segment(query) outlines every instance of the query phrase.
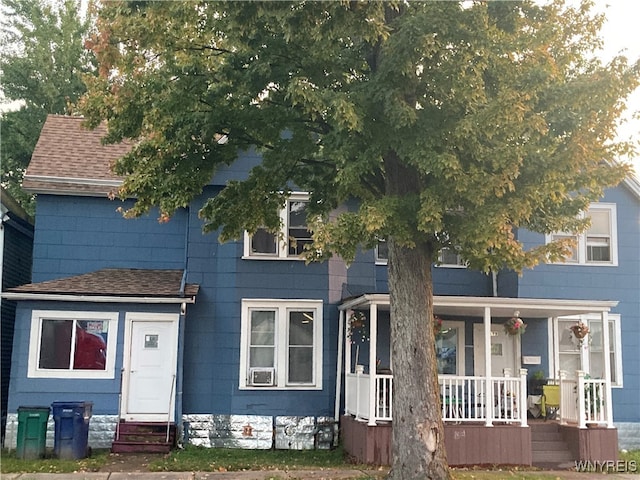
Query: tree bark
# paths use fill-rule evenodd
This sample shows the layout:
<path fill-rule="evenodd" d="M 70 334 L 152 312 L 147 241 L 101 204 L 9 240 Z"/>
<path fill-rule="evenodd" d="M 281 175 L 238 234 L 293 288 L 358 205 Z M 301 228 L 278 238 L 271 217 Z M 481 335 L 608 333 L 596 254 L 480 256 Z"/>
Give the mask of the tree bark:
<path fill-rule="evenodd" d="M 391 316 L 392 357 L 394 380 L 393 425 L 392 441 L 393 445 L 391 479 L 446 479 L 450 478 L 445 452 L 443 423 L 441 417 L 433 325 L 433 298 L 430 255 L 427 248 L 419 246 L 411 249 L 399 246 L 391 239 L 389 243 L 389 277 Z"/>
<path fill-rule="evenodd" d="M 431 270 L 434 255 L 432 245 L 416 230 L 415 237 L 416 247 L 407 247 L 392 237 L 388 239 L 389 253 L 388 267 L 391 317 L 391 349 L 394 383 L 392 443 L 392 468 L 388 478 L 396 480 L 425 479 L 451 479 L 446 458 L 444 431 L 440 408 L 440 399 L 433 327 L 433 288 Z M 419 192 L 418 175 L 402 164 L 396 154 L 392 151 L 385 159 L 385 169 L 388 194 L 404 197 Z"/>

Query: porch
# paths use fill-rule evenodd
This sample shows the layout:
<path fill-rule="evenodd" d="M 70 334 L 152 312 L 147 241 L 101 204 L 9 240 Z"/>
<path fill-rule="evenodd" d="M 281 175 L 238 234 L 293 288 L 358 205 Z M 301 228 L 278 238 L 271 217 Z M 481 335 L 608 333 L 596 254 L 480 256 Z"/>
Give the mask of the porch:
<path fill-rule="evenodd" d="M 535 395 L 528 388 L 528 370 L 521 367 L 521 335 L 508 338 L 501 344 L 500 332 L 505 320 L 517 314 L 529 321 L 535 319 L 549 326 L 556 317 L 597 313 L 603 325 L 607 325 L 607 315 L 614 302 L 462 297 L 434 297 L 434 314 L 473 332 L 474 344 L 462 340 L 462 349 L 469 348 L 473 353 L 473 362 L 464 359 L 464 350 L 458 352 L 454 368 L 444 361 L 438 378 L 441 414 L 445 427 L 445 441 L 450 465 L 495 463 L 531 465 L 533 460 L 530 420 L 542 409 L 556 412 L 552 422 L 557 422 L 562 436 L 569 442 L 575 460 L 617 460 L 617 432 L 613 425 L 609 352 L 608 328 L 600 328 L 602 351 L 603 376 L 592 378 L 582 370 L 569 372 L 557 371 L 549 380 L 556 397 Z M 343 438 L 347 451 L 362 461 L 378 464 L 390 463 L 394 391 L 392 362 L 387 356 L 388 328 L 379 328 L 378 320 L 388 314 L 388 295 L 360 296 L 341 305 L 336 418 L 341 414 Z M 369 322 L 366 334 L 355 343 L 348 328 L 348 321 L 354 311 L 363 312 Z M 509 364 L 497 361 L 497 352 L 514 360 Z M 587 350 L 590 346 L 579 343 L 580 355 L 593 356 Z M 344 379 L 344 402 L 339 395 L 342 388 L 340 378 Z M 558 336 L 557 329 L 549 328 L 549 334 Z M 558 358 L 556 352 L 549 352 L 549 358 Z M 552 373 L 554 364 L 544 365 Z M 478 351 L 491 353 L 478 356 Z"/>

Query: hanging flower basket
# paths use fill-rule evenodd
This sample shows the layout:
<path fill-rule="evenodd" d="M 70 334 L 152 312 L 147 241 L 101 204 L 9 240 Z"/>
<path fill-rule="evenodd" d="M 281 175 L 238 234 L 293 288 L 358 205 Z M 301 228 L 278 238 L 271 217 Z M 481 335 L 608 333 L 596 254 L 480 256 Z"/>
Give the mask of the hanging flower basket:
<path fill-rule="evenodd" d="M 347 337 L 350 339 L 351 343 L 355 343 L 358 341 L 363 343 L 369 340 L 368 334 L 366 326 L 366 317 L 364 313 L 359 311 L 355 311 L 349 316 L 348 320 Z"/>
<path fill-rule="evenodd" d="M 520 318 L 516 315 L 505 322 L 504 327 L 505 332 L 510 335 L 520 335 L 524 333 L 526 329 L 526 325 L 521 318 Z"/>
<path fill-rule="evenodd" d="M 578 341 L 579 344 L 582 345 L 585 338 L 589 335 L 590 331 L 588 325 L 581 321 L 580 321 L 570 327 L 569 328 Z"/>

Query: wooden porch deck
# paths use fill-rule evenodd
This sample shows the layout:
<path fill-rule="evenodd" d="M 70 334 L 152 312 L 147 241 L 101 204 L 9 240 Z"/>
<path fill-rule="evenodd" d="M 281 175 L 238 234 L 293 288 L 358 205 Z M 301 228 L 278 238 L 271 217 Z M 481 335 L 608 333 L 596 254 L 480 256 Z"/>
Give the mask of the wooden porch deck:
<path fill-rule="evenodd" d="M 617 430 L 605 427 L 583 428 L 551 422 L 533 421 L 529 425 L 524 427 L 519 424 L 502 424 L 489 427 L 475 423 L 445 424 L 445 442 L 449 466 L 478 465 L 539 465 L 548 468 L 567 467 L 566 463 L 569 459 L 598 461 L 617 460 L 618 451 Z M 357 420 L 352 415 L 344 415 L 341 419 L 341 438 L 346 452 L 362 463 L 376 465 L 390 465 L 392 457 L 392 422 L 385 422 L 373 426 Z M 565 463 L 550 457 L 546 457 L 538 452 L 538 458 L 534 459 L 533 432 L 538 425 L 547 426 L 554 425 L 559 433 L 559 441 L 563 442 L 568 450 L 568 457 L 562 459 Z"/>

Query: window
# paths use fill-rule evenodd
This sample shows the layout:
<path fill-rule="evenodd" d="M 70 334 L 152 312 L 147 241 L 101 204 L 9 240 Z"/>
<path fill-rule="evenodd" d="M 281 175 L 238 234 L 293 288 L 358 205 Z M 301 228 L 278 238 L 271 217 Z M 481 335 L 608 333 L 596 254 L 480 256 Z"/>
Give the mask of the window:
<path fill-rule="evenodd" d="M 379 239 L 375 251 L 375 263 L 381 265 L 386 265 L 388 261 L 388 246 L 385 240 Z"/>
<path fill-rule="evenodd" d="M 464 356 L 464 322 L 454 321 L 445 321 L 442 322 L 442 327 L 436 337 L 436 356 L 437 360 L 438 374 L 445 375 L 465 375 L 464 367 L 465 363 Z"/>
<path fill-rule="evenodd" d="M 571 253 L 565 260 L 566 263 L 593 265 L 617 265 L 617 243 L 616 208 L 615 204 L 593 203 L 586 214 L 591 220 L 591 225 L 587 231 L 579 235 L 563 232 L 557 232 L 548 236 L 547 241 L 571 238 L 575 239 L 576 244 Z"/>
<path fill-rule="evenodd" d="M 28 376 L 33 377 L 66 378 L 114 378 L 115 353 L 117 334 L 118 313 L 46 311 L 33 311 L 32 316 Z"/>
<path fill-rule="evenodd" d="M 264 229 L 259 229 L 252 235 L 245 234 L 244 257 L 269 259 L 280 258 L 298 258 L 303 252 L 306 245 L 312 243 L 311 233 L 307 228 L 307 215 L 308 195 L 297 193 L 290 196 L 280 213 L 282 226 L 279 235 L 269 232 Z M 279 237 L 283 239 L 279 242 Z"/>
<path fill-rule="evenodd" d="M 449 248 L 443 248 L 439 253 L 437 266 L 452 267 L 461 267 L 466 268 L 466 263 L 458 252 Z M 388 261 L 388 247 L 385 240 L 378 240 L 378 242 L 375 251 L 375 262 L 379 265 L 386 265 Z"/>
<path fill-rule="evenodd" d="M 276 300 L 244 299 L 242 303 L 241 355 L 240 370 L 240 388 L 305 389 L 322 389 L 322 300 Z"/>
<path fill-rule="evenodd" d="M 600 315 L 585 315 L 580 317 L 562 317 L 557 319 L 557 329 L 559 365 L 559 369 L 565 371 L 569 377 L 575 377 L 576 370 L 583 370 L 594 378 L 604 378 L 604 372 L 602 321 Z M 620 349 L 621 342 L 620 323 L 620 316 L 616 314 L 608 314 L 609 334 L 609 351 L 611 370 L 611 381 L 613 386 L 622 387 L 622 357 Z M 570 329 L 579 319 L 588 324 L 590 332 L 586 341 L 586 353 L 582 353 L 578 341 L 572 333 Z"/>
<path fill-rule="evenodd" d="M 460 254 L 454 249 L 450 248 L 444 248 L 439 252 L 438 261 L 438 266 L 451 267 L 466 267 L 466 262 L 462 258 Z"/>

